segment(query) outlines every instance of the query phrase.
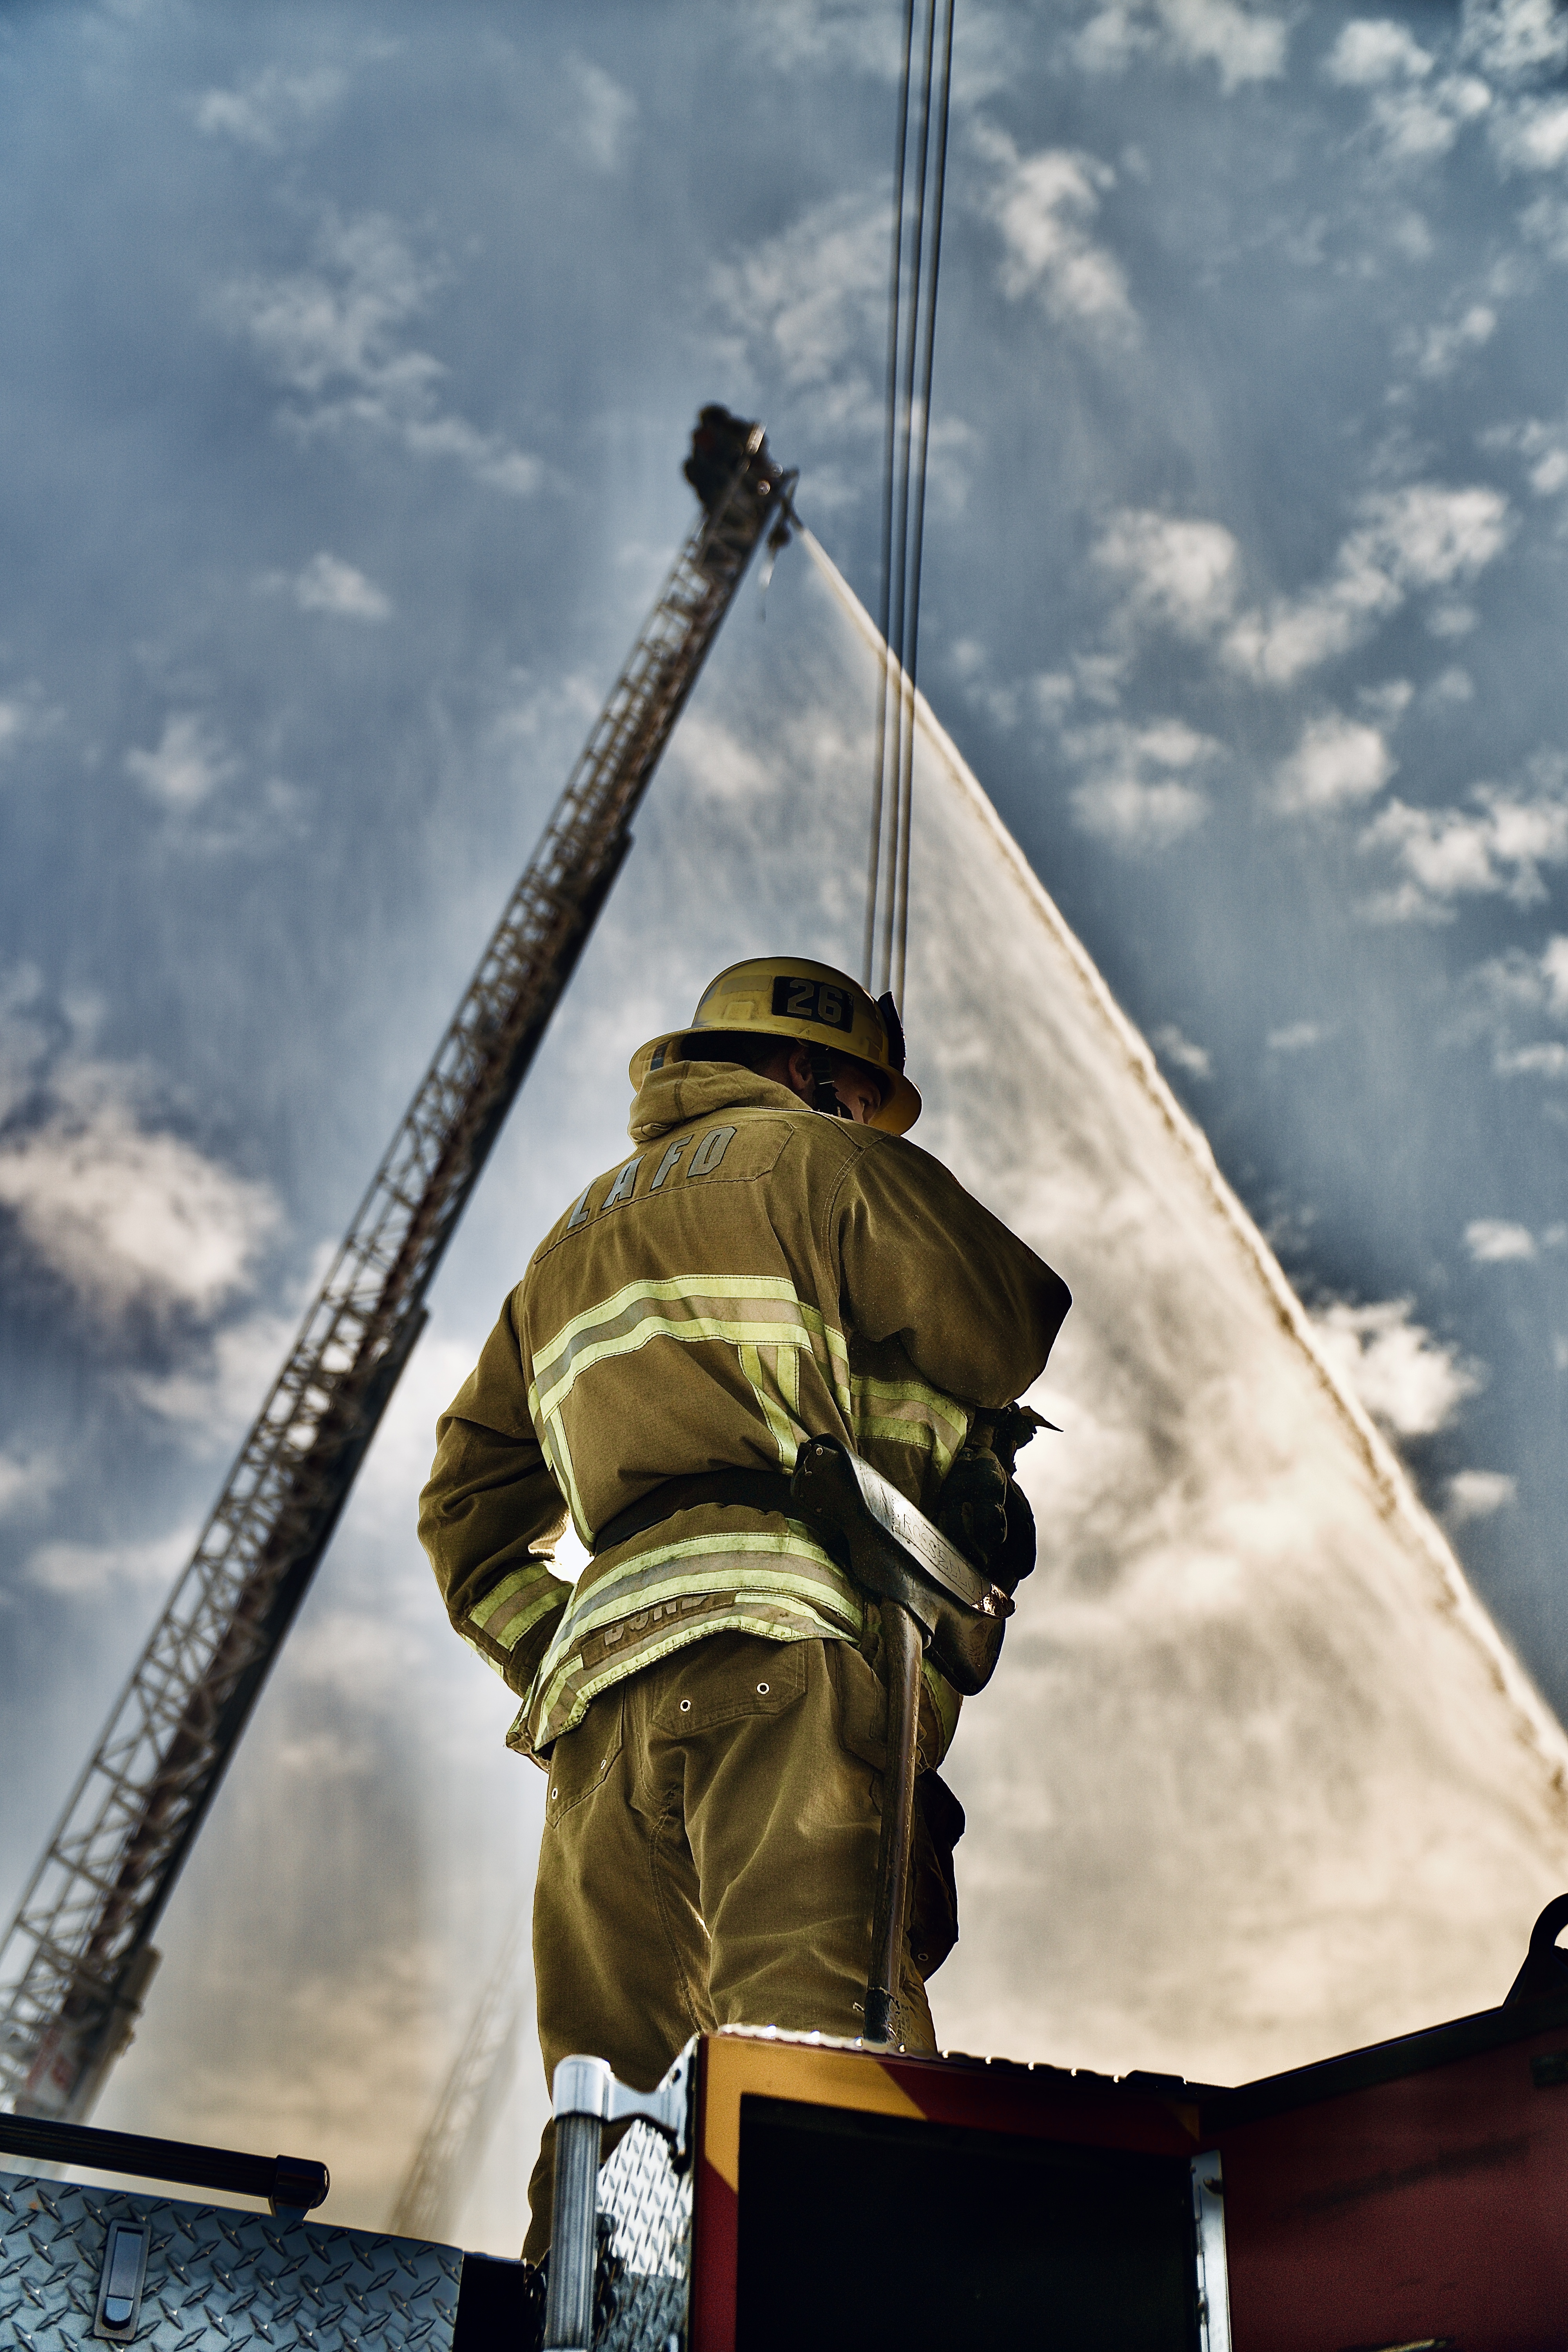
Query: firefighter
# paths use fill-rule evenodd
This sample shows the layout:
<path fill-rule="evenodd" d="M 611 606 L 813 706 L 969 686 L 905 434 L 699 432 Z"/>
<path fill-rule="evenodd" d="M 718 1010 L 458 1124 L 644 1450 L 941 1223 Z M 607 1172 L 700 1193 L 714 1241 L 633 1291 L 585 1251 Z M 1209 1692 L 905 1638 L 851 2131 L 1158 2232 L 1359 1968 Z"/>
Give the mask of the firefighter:
<path fill-rule="evenodd" d="M 1069 1300 L 1061 1280 L 904 1134 L 921 1111 L 893 1008 L 832 967 L 787 956 L 731 966 L 707 988 L 689 1028 L 651 1041 L 632 1058 L 631 1156 L 582 1189 L 539 1247 L 438 1431 L 419 1528 L 455 1628 L 500 1673 L 522 1703 L 508 1744 L 543 1765 L 549 1779 L 533 1919 L 538 2021 L 546 2074 L 574 2051 L 605 2057 L 624 2081 L 651 2089 L 692 2032 L 737 2022 L 855 2037 L 868 1974 L 885 1729 L 876 1611 L 788 1507 L 787 1474 L 806 1437 L 831 1434 L 868 1460 L 1003 1582 L 1033 1565 L 1033 1527 L 994 1433 L 1044 1365 Z M 917 1890 L 895 2037 L 911 2051 L 936 2047 L 923 1982 L 954 1938 L 943 1901 L 961 1812 L 933 1777 L 956 1726 L 958 1696 L 929 1664 L 921 1692 L 924 1891 Z M 552 2127 L 531 2187 L 530 2258 L 549 2244 Z M 553 1573 L 567 1514 L 592 1559 L 573 1584 Z"/>

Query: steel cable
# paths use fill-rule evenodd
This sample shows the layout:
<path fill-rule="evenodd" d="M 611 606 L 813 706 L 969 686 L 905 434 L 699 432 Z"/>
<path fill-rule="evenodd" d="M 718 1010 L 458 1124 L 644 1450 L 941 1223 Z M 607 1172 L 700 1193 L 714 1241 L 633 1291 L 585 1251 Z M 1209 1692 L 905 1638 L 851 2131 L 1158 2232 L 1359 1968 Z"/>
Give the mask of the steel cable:
<path fill-rule="evenodd" d="M 878 992 L 889 988 L 901 1004 L 906 980 L 915 701 L 931 396 L 947 155 L 954 0 L 923 0 L 919 96 L 913 106 L 917 5 L 908 0 L 895 165 L 884 457 L 879 633 L 881 645 L 875 727 L 871 834 L 863 953 L 863 978 Z"/>
<path fill-rule="evenodd" d="M 895 492 L 902 244 L 914 0 L 906 0 L 902 68 L 899 111 L 900 133 L 896 153 L 889 313 L 879 617 L 879 659 L 875 728 L 872 809 L 862 966 L 866 985 L 872 985 L 884 796 L 894 501 Z"/>

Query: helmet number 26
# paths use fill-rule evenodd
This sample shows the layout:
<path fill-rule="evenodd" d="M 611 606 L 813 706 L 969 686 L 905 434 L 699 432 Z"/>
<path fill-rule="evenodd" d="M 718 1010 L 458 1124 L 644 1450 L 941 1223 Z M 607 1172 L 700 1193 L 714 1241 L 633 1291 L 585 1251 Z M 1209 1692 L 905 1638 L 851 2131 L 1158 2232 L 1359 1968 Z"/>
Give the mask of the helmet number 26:
<path fill-rule="evenodd" d="M 826 983 L 781 974 L 773 981 L 772 1010 L 773 1016 L 807 1021 L 848 1033 L 853 1029 L 853 1008 L 843 991 Z"/>

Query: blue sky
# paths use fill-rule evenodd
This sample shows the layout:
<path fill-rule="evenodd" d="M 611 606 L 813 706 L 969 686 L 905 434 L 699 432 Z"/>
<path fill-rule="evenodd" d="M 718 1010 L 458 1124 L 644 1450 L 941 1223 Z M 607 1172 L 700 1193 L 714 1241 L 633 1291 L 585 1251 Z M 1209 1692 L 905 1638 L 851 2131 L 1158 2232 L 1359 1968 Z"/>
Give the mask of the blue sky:
<path fill-rule="evenodd" d="M 3 1859 L 20 1876 L 272 1370 L 324 1247 L 341 1232 L 689 516 L 679 458 L 701 400 L 764 416 L 813 529 L 872 603 L 896 9 L 886 4 L 616 6 L 28 5 L 0 12 L 0 1595 L 13 1808 Z M 1024 6 L 962 0 L 935 398 L 921 677 L 935 707 L 1194 1116 L 1544 1690 L 1568 1706 L 1568 1613 L 1560 1566 L 1568 1265 L 1568 751 L 1563 660 L 1568 559 L 1568 24 L 1543 0 L 1355 12 L 1186 0 Z M 477 1300 L 530 1241 L 493 1205 L 451 1278 Z M 519 1143 L 496 1169 L 520 1227 L 554 1213 Z M 569 1122 L 592 1075 L 559 1057 L 540 1076 Z M 754 597 L 730 625 L 771 659 Z M 1049 1072 L 998 1069 L 997 1088 L 1049 1089 Z M 672 1011 L 643 971 L 650 1033 Z"/>

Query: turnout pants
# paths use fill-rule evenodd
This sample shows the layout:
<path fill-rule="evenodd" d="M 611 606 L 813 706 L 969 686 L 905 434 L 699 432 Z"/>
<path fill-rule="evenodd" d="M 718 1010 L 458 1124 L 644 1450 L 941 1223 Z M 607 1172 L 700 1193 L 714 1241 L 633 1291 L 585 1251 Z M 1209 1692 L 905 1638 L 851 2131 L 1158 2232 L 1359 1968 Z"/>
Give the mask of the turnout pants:
<path fill-rule="evenodd" d="M 552 1750 L 532 1926 L 539 2028 L 547 2084 L 563 2055 L 596 2054 L 635 2088 L 652 2089 L 691 2034 L 734 2023 L 858 2036 L 869 1961 L 886 1712 L 882 1684 L 850 1643 L 812 1639 L 787 1643 L 727 1632 L 694 1643 L 602 1694 Z M 523 2252 L 537 2261 L 550 2241 L 554 2125 L 548 2126 L 530 2188 L 531 2220 Z M 923 1983 L 906 1953 L 898 2038 L 911 2051 L 936 2049 Z"/>

